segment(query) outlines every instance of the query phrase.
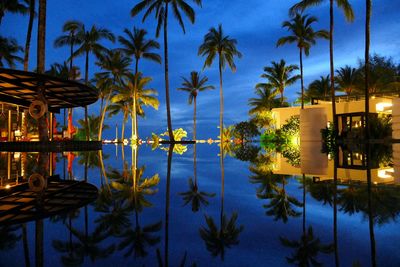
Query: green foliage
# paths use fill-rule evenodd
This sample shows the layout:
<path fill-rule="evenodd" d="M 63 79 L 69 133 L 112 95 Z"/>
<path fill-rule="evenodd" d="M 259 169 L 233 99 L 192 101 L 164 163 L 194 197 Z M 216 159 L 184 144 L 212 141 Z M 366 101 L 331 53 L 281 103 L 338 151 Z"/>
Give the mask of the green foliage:
<path fill-rule="evenodd" d="M 298 138 L 299 134 L 300 125 L 300 121 L 299 116 L 291 116 L 281 128 L 274 131 L 272 130 L 265 132 L 261 137 L 261 145 L 268 151 L 273 151 L 280 152 L 288 161 L 291 165 L 296 166 L 300 166 L 300 153 L 299 146 L 292 141 L 297 138 Z"/>
<path fill-rule="evenodd" d="M 330 154 L 334 154 L 335 153 L 336 141 L 336 137 L 333 125 L 331 123 L 330 125 L 325 128 L 326 129 L 321 129 L 321 133 L 323 142 L 322 151 L 323 152 Z"/>
<path fill-rule="evenodd" d="M 241 144 L 237 146 L 234 147 L 234 157 L 242 161 L 248 161 L 252 162 L 256 160 L 259 152 L 261 148 L 257 146 L 252 145 L 247 143 L 243 144 Z"/>
<path fill-rule="evenodd" d="M 242 140 L 249 140 L 253 137 L 259 135 L 260 133 L 257 126 L 254 122 L 255 121 L 244 121 L 234 125 L 234 136 Z"/>
<path fill-rule="evenodd" d="M 392 136 L 392 117 L 389 115 L 382 114 L 378 116 L 369 116 L 369 121 L 370 137 L 374 139 L 382 139 L 387 138 Z"/>

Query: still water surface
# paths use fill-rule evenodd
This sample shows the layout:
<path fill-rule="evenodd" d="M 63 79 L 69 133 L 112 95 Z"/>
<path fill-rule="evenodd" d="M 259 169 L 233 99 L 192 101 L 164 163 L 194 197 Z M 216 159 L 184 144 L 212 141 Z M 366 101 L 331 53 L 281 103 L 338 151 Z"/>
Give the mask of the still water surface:
<path fill-rule="evenodd" d="M 266 165 L 269 157 L 264 150 L 259 151 L 258 160 L 242 161 L 227 155 L 221 164 L 218 145 L 196 144 L 196 158 L 193 145 L 189 145 L 186 152 L 181 155 L 173 153 L 170 159 L 171 172 L 168 180 L 168 150 L 152 150 L 147 146 L 140 146 L 138 150 L 132 151 L 131 147 L 103 146 L 103 170 L 97 152 L 90 152 L 86 174 L 84 155 L 77 152 L 69 171 L 67 159 L 58 154 L 55 172 L 62 179 L 86 180 L 98 188 L 99 192 L 97 199 L 88 205 L 79 209 L 40 220 L 0 228 L 0 266 L 33 266 L 37 264 L 45 266 L 305 266 L 315 266 L 320 263 L 326 266 L 372 266 L 375 262 L 379 266 L 400 266 L 400 235 L 398 219 L 400 210 L 400 188 L 395 185 L 373 185 L 369 192 L 367 182 L 352 181 L 338 184 L 336 194 L 332 182 L 313 183 L 312 177 L 272 174 Z M 43 247 L 35 243 L 43 237 Z M 136 175 L 131 174 L 136 165 Z M 224 175 L 222 180 L 221 167 Z"/>

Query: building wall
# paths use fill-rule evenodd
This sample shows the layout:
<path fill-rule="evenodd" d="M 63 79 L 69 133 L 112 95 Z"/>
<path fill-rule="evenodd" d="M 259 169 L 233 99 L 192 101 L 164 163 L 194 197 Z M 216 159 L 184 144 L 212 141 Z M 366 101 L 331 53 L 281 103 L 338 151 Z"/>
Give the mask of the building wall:
<path fill-rule="evenodd" d="M 272 110 L 273 117 L 275 121 L 275 127 L 279 129 L 290 117 L 295 115 L 299 116 L 301 107 L 297 105 L 296 107 L 276 108 Z M 359 101 L 342 102 L 336 103 L 336 114 L 342 114 L 349 113 L 364 112 L 365 108 L 365 100 L 357 100 Z M 388 113 L 392 113 L 390 108 L 392 104 L 392 99 L 386 98 L 370 98 L 370 113 L 381 113 L 383 112 Z M 331 102 L 321 101 L 316 105 L 311 105 L 305 106 L 305 109 L 314 108 L 319 108 L 323 107 L 326 111 L 328 121 L 332 121 L 332 109 Z"/>

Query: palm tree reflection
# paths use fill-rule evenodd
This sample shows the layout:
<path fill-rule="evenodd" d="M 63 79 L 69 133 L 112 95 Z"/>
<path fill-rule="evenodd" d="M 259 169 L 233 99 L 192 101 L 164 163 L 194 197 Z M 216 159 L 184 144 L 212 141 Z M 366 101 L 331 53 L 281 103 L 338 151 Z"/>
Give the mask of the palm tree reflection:
<path fill-rule="evenodd" d="M 294 264 L 298 266 L 321 266 L 322 264 L 316 260 L 319 253 L 330 253 L 334 250 L 332 245 L 325 245 L 321 244 L 319 238 L 314 236 L 313 229 L 311 225 L 306 232 L 301 236 L 300 240 L 296 240 L 292 241 L 287 239 L 283 237 L 280 237 L 280 240 L 283 245 L 290 248 L 292 248 L 296 251 L 289 257 L 286 257 L 288 263 Z"/>
<path fill-rule="evenodd" d="M 199 231 L 201 237 L 205 242 L 207 250 L 215 257 L 219 255 L 223 261 L 224 260 L 225 252 L 225 248 L 230 248 L 235 245 L 239 245 L 239 234 L 243 231 L 244 227 L 243 225 L 237 226 L 236 223 L 238 216 L 237 212 L 234 212 L 230 218 L 224 212 L 224 190 L 225 192 L 224 181 L 225 176 L 224 167 L 224 146 L 220 146 L 220 154 L 221 176 L 221 199 L 220 222 L 219 229 L 213 218 L 210 216 L 205 215 L 206 226 L 201 227 Z"/>
<path fill-rule="evenodd" d="M 207 197 L 214 197 L 216 193 L 209 193 L 201 191 L 200 192 L 198 188 L 197 173 L 196 150 L 196 144 L 194 144 L 193 161 L 194 182 L 192 178 L 189 178 L 188 182 L 189 184 L 189 190 L 185 192 L 180 193 L 181 196 L 183 196 L 184 204 L 184 206 L 191 202 L 192 210 L 194 212 L 198 212 L 201 205 L 207 206 L 209 203 L 207 199 Z"/>

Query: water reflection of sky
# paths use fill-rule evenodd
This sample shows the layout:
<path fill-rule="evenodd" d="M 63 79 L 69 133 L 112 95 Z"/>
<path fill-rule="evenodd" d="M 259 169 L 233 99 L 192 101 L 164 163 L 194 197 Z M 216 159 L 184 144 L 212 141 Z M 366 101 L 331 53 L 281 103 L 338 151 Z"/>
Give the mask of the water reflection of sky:
<path fill-rule="evenodd" d="M 290 257 L 294 250 L 282 245 L 279 238 L 284 237 L 290 240 L 299 240 L 302 233 L 302 215 L 296 218 L 290 217 L 287 222 L 274 221 L 274 217 L 265 215 L 266 209 L 262 206 L 270 201 L 256 198 L 256 188 L 260 185 L 249 183 L 249 162 L 244 162 L 228 156 L 225 159 L 225 181 L 224 212 L 230 216 L 235 212 L 239 213 L 236 226 L 244 225 L 244 229 L 239 235 L 239 244 L 226 248 L 224 261 L 219 257 L 212 257 L 199 233 L 199 229 L 206 226 L 205 215 L 211 216 L 219 226 L 221 191 L 221 177 L 219 156 L 219 146 L 197 145 L 197 171 L 199 191 L 216 193 L 215 197 L 209 199 L 209 206 L 201 207 L 199 212 L 193 214 L 190 204 L 184 207 L 181 193 L 188 190 L 188 179 L 193 176 L 193 147 L 189 146 L 187 152 L 182 155 L 173 154 L 170 191 L 169 226 L 169 242 L 168 261 L 170 266 L 178 266 L 186 252 L 186 267 L 196 262 L 197 266 L 290 266 L 285 257 Z M 167 157 L 167 152 L 159 149 L 152 151 L 150 147 L 142 146 L 139 148 L 138 167 L 146 165 L 143 177 L 149 177 L 159 173 L 161 179 L 158 187 L 158 193 L 146 198 L 154 205 L 143 210 L 138 216 L 140 225 L 144 226 L 162 221 L 162 228 L 157 233 L 161 240 L 158 244 L 146 247 L 147 257 L 124 256 L 127 249 L 117 250 L 123 238 L 110 236 L 99 243 L 99 247 L 104 248 L 114 245 L 116 250 L 107 257 L 93 260 L 86 254 L 82 265 L 91 266 L 123 266 L 134 264 L 138 266 L 157 266 L 156 250 L 159 249 L 163 260 L 165 251 L 165 216 Z M 360 212 L 351 215 L 338 211 L 338 240 L 339 258 L 341 266 L 350 266 L 357 261 L 363 266 L 370 266 L 370 232 L 366 215 Z M 306 200 L 306 227 L 313 227 L 314 237 L 319 238 L 321 244 L 329 244 L 333 242 L 333 209 L 328 204 L 324 205 L 307 193 Z M 397 223 L 392 221 L 374 227 L 378 266 L 400 266 L 400 257 L 396 244 L 400 241 Z M 69 253 L 61 253 L 55 249 L 54 240 L 69 242 L 70 232 L 67 226 L 68 218 L 65 223 L 52 218 L 44 220 L 44 266 L 62 266 L 61 258 Z M 0 266 L 25 266 L 22 236 L 11 249 L 0 247 Z M 104 162 L 108 172 L 112 168 L 123 170 L 123 164 L 120 146 L 116 157 L 114 145 L 103 146 L 103 153 L 108 156 Z M 288 177 L 285 188 L 289 196 L 293 197 L 302 202 L 303 191 L 298 177 Z M 35 222 L 28 222 L 27 227 L 29 256 L 32 266 L 35 261 Z M 96 221 L 102 213 L 94 211 L 94 205 L 88 205 L 88 225 L 89 235 L 96 229 Z M 85 227 L 84 208 L 80 208 L 78 217 L 72 220 L 73 227 L 84 233 Z M 326 266 L 335 266 L 334 254 L 319 253 L 315 258 Z M 102 183 L 100 179 L 100 170 L 96 168 L 89 169 L 88 182 L 100 187 Z M 78 164 L 79 157 L 74 160 L 73 174 L 81 180 L 84 175 L 84 166 Z M 131 165 L 131 147 L 125 147 L 125 160 Z M 63 159 L 57 163 L 57 173 L 63 176 Z M 135 214 L 131 211 L 128 216 L 135 225 Z M 20 237 L 22 229 L 18 229 L 15 233 Z M 295 207 L 300 213 L 303 208 Z M 79 241 L 74 235 L 73 242 Z"/>

